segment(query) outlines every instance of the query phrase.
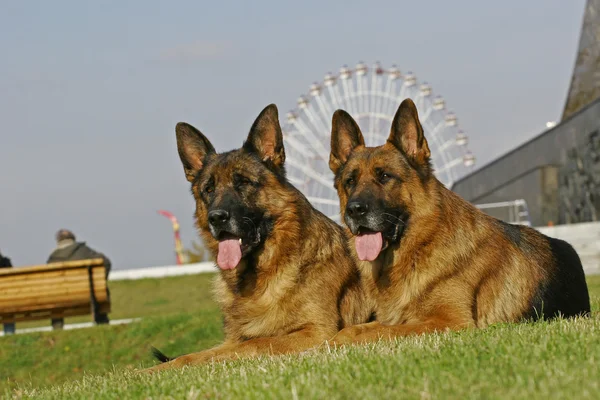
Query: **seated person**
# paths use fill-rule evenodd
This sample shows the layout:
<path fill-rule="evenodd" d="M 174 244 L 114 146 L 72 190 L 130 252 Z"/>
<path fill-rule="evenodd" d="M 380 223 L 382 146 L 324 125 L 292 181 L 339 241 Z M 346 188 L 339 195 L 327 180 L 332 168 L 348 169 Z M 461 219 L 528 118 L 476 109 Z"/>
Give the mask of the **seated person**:
<path fill-rule="evenodd" d="M 110 260 L 105 255 L 94 250 L 87 246 L 85 242 L 77 242 L 74 234 L 70 231 L 66 229 L 61 229 L 56 234 L 57 247 L 48 258 L 47 263 L 81 260 L 99 258 L 103 258 L 106 271 L 106 277 L 107 281 L 111 266 Z M 105 313 L 100 313 L 96 311 L 96 307 L 94 307 L 94 319 L 97 324 L 109 323 L 108 315 Z M 52 319 L 52 325 L 54 329 L 60 329 L 64 326 L 64 321 L 61 317 L 57 319 Z"/>

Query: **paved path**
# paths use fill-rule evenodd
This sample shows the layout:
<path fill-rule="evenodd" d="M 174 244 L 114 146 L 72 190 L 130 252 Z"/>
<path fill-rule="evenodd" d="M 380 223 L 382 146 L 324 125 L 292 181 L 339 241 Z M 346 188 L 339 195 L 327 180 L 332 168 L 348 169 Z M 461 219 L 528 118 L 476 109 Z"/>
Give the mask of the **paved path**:
<path fill-rule="evenodd" d="M 21 334 L 26 333 L 37 332 L 52 331 L 52 326 L 47 326 L 31 328 L 19 329 L 17 324 L 16 334 Z M 84 323 L 80 323 L 68 324 L 64 325 L 64 330 L 68 330 L 88 328 L 96 325 L 91 322 L 86 322 Z M 127 324 L 141 320 L 141 318 L 131 318 L 129 319 L 111 320 L 109 325 L 116 325 Z M 0 329 L 0 336 L 4 336 L 4 332 Z"/>
<path fill-rule="evenodd" d="M 171 276 L 175 276 L 195 274 L 217 272 L 217 268 L 213 262 L 202 262 L 192 264 L 165 266 L 161 266 L 144 268 L 140 268 L 121 270 L 112 270 L 109 275 L 109 281 L 128 280 L 134 280 L 148 278 L 159 278 Z"/>

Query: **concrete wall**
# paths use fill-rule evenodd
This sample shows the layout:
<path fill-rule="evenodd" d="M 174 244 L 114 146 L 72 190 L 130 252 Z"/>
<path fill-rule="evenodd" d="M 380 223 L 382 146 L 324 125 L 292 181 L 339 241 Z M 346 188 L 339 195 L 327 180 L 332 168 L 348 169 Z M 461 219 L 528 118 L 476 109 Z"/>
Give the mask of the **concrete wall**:
<path fill-rule="evenodd" d="M 453 185 L 452 190 L 472 203 L 481 203 L 513 200 L 521 198 L 527 200 L 533 225 L 546 225 L 549 221 L 558 222 L 558 169 L 567 161 L 567 151 L 584 144 L 591 133 L 600 129 L 600 98 L 557 126 L 541 134 L 508 153 L 461 179 Z"/>
<path fill-rule="evenodd" d="M 471 201 L 476 204 L 495 203 L 509 200 L 524 199 L 527 203 L 530 221 L 534 225 L 546 225 L 549 221 L 556 222 L 555 217 L 558 212 L 558 168 L 551 166 L 543 166 L 527 172 L 515 179 L 497 188 L 493 191 L 476 199 Z M 497 218 L 505 220 L 506 210 L 500 209 L 485 210 L 485 212 Z"/>
<path fill-rule="evenodd" d="M 213 262 L 200 262 L 202 263 L 187 264 L 179 266 L 178 265 L 168 266 L 160 266 L 123 270 L 113 270 L 109 275 L 109 281 L 128 280 L 134 280 L 148 278 L 160 278 L 170 276 L 190 275 L 193 274 L 217 272 L 217 268 Z"/>

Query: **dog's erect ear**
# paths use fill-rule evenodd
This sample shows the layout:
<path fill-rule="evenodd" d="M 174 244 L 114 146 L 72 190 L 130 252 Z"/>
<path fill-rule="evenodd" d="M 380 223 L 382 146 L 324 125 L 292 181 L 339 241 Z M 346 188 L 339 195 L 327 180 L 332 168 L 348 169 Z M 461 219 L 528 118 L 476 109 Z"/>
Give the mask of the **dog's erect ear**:
<path fill-rule="evenodd" d="M 176 133 L 178 152 L 183 165 L 185 174 L 188 181 L 192 182 L 195 178 L 198 172 L 203 168 L 203 164 L 206 156 L 210 154 L 214 154 L 215 150 L 213 146 L 210 142 L 202 133 L 192 126 L 183 122 L 176 124 Z"/>
<path fill-rule="evenodd" d="M 407 97 L 400 105 L 393 119 L 390 135 L 388 140 L 398 148 L 413 162 L 418 166 L 428 165 L 430 157 L 430 151 L 419 120 L 417 108 L 412 100 Z"/>
<path fill-rule="evenodd" d="M 364 138 L 358 125 L 352 117 L 345 110 L 338 110 L 333 114 L 332 121 L 331 148 L 329 167 L 335 175 L 340 167 L 346 163 L 352 152 L 356 147 L 365 145 Z"/>
<path fill-rule="evenodd" d="M 285 153 L 283 141 L 283 137 L 278 116 L 278 110 L 275 104 L 270 104 L 261 112 L 254 122 L 251 128 L 247 139 L 243 146 L 245 150 L 252 152 L 258 155 L 262 161 L 279 169 L 282 167 L 285 161 Z"/>

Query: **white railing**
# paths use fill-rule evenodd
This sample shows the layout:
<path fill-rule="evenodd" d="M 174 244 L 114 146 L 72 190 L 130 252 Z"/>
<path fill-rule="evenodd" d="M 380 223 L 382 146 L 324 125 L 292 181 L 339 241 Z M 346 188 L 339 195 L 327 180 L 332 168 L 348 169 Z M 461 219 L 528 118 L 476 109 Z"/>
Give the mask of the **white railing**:
<path fill-rule="evenodd" d="M 518 199 L 516 200 L 500 202 L 479 204 L 475 204 L 476 207 L 482 210 L 497 210 L 494 212 L 489 213 L 509 223 L 531 226 L 531 222 L 529 216 L 528 207 L 526 201 L 523 199 Z"/>

